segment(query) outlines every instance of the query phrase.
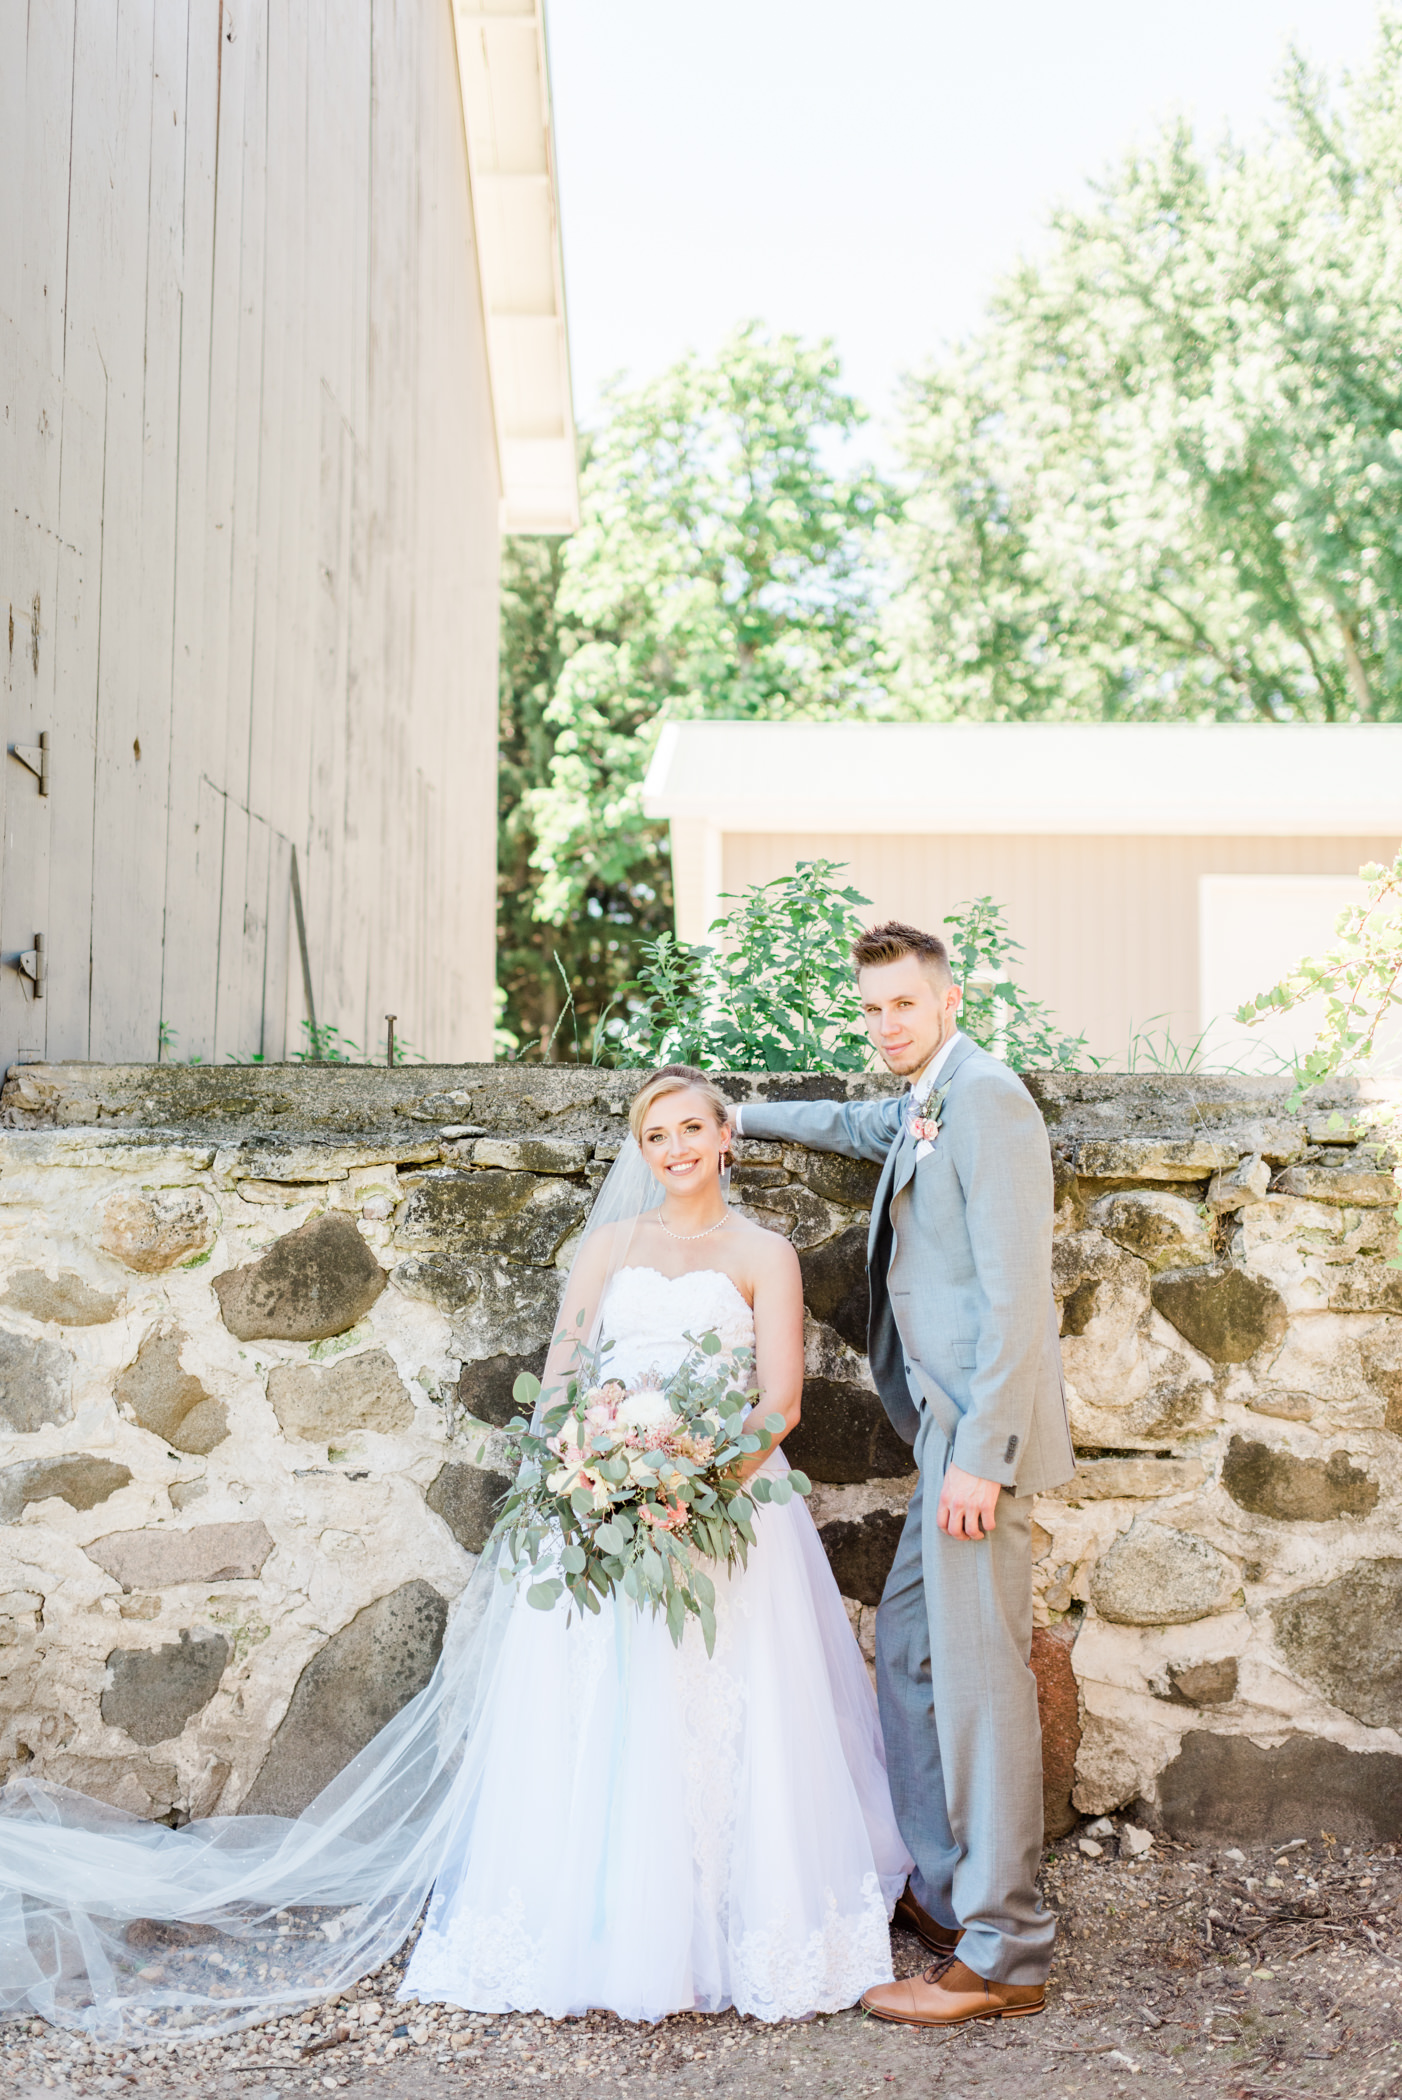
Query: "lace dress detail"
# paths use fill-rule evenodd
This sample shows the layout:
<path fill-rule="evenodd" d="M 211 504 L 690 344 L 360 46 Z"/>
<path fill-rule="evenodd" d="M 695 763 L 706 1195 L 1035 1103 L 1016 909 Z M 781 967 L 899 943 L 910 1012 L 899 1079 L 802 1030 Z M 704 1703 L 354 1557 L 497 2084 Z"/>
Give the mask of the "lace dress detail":
<path fill-rule="evenodd" d="M 603 2005 L 632 2020 L 730 2006 L 770 2021 L 841 2009 L 891 1973 L 887 1918 L 910 1865 L 891 1810 L 873 1692 L 808 1510 L 797 1500 L 760 1509 L 747 1568 L 717 1573 L 717 1638 L 712 1659 L 693 1625 L 675 1648 L 663 1623 L 625 1600 L 591 1616 L 529 1609 L 518 1594 L 498 1661 L 489 1722 L 470 1747 L 456 1785 L 460 1808 L 403 1994 L 489 2012 L 535 2008 L 555 2018 Z M 718 1270 L 693 1270 L 677 1278 L 634 1266 L 616 1275 L 603 1308 L 609 1376 L 673 1371 L 697 1336 L 714 1329 L 727 1351 L 754 1345 L 753 1314 L 733 1282 Z"/>

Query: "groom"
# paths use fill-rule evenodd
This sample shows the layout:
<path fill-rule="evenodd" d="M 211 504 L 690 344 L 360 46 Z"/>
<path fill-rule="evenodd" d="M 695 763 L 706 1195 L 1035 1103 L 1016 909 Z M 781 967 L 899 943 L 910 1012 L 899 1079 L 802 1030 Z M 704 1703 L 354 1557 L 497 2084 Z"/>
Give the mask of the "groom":
<path fill-rule="evenodd" d="M 894 1807 L 915 1867 L 895 1916 L 939 1957 L 921 1976 L 872 1988 L 862 2002 L 877 2017 L 932 2027 L 1041 2012 L 1055 1929 L 1036 1888 L 1043 1832 L 1039 1717 L 1031 1668 L 1031 1497 L 1074 1473 L 1051 1288 L 1052 1174 L 1046 1127 L 1022 1081 L 957 1030 L 960 996 L 941 940 L 896 921 L 864 933 L 852 950 L 868 1034 L 890 1071 L 913 1082 L 903 1097 L 868 1103 L 745 1104 L 734 1120 L 739 1135 L 790 1141 L 883 1163 L 869 1229 L 869 1357 L 876 1386 L 895 1429 L 914 1449 L 920 1475 L 876 1619 L 878 1694 Z"/>

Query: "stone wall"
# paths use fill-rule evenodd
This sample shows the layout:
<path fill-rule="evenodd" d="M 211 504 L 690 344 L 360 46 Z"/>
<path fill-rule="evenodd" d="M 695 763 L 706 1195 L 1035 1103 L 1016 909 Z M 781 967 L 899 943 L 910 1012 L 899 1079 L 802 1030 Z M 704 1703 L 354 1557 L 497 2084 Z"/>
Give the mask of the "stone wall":
<path fill-rule="evenodd" d="M 540 1366 L 575 1234 L 622 1135 L 634 1075 L 570 1069 L 28 1066 L 10 1072 L 0 1108 L 0 1777 L 32 1771 L 156 1817 L 298 1807 L 425 1681 L 504 1482 L 501 1436 L 517 1371 Z M 1283 1082 L 1076 1075 L 1032 1080 L 1057 1158 L 1056 1284 L 1079 1473 L 1036 1504 L 1037 1666 L 1046 1734 L 1048 1829 L 1118 1806 L 1182 1832 L 1402 1834 L 1402 1273 L 1387 1266 L 1394 1243 L 1392 1157 L 1362 1120 L 1387 1090 L 1343 1086 L 1290 1117 Z M 740 1147 L 735 1199 L 798 1248 L 809 1308 L 804 1418 L 790 1448 L 814 1479 L 813 1511 L 864 1648 L 912 1482 L 909 1453 L 889 1431 L 865 1366 L 864 1242 L 873 1168 L 755 1140 Z M 890 1081 L 744 1076 L 723 1081 L 734 1099 L 882 1093 Z"/>

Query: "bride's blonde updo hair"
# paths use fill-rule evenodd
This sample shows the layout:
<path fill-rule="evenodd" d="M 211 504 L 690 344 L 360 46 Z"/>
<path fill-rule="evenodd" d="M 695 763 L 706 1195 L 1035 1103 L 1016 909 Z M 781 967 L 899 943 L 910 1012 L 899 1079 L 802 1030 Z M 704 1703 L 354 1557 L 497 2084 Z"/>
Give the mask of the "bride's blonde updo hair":
<path fill-rule="evenodd" d="M 647 1080 L 634 1097 L 629 1112 L 630 1130 L 640 1144 L 647 1112 L 659 1099 L 680 1091 L 696 1091 L 706 1102 L 720 1128 L 730 1123 L 732 1106 L 716 1085 L 700 1070 L 681 1064 L 672 1064 L 659 1069 Z"/>

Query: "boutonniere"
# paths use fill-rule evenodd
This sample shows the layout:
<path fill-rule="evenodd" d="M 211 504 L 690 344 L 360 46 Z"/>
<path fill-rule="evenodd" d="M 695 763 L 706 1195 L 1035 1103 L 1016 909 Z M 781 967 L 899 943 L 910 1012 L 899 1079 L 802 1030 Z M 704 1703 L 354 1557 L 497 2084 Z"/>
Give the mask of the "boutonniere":
<path fill-rule="evenodd" d="M 933 1089 L 925 1104 L 926 1114 L 911 1113 L 908 1117 L 908 1126 L 916 1142 L 915 1158 L 917 1162 L 931 1152 L 941 1127 L 940 1121 L 948 1088 Z"/>

